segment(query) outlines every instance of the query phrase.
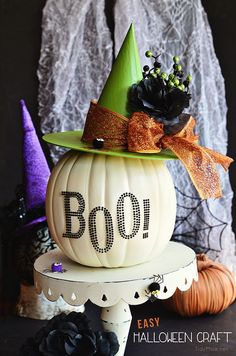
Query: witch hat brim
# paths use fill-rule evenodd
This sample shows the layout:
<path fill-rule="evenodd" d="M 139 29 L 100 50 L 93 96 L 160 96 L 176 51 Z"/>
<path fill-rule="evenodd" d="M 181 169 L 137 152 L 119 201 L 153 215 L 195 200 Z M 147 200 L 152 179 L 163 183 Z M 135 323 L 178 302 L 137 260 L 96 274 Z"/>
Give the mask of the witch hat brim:
<path fill-rule="evenodd" d="M 81 140 L 84 131 L 80 130 L 81 131 L 71 131 L 55 133 L 48 134 L 43 136 L 43 139 L 48 143 L 56 145 L 70 149 L 88 153 L 99 154 L 111 156 L 116 157 L 133 158 L 138 159 L 166 160 L 177 159 L 177 157 L 169 150 L 163 150 L 159 153 L 149 154 L 130 152 L 124 149 L 115 149 L 108 148 L 98 149 L 94 148 L 92 144 L 86 143 Z"/>

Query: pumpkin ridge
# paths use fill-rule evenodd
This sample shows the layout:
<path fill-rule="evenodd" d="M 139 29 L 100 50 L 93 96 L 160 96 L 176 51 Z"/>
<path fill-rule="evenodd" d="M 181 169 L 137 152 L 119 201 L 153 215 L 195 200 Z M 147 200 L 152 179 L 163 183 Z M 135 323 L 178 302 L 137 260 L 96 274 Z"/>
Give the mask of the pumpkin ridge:
<path fill-rule="evenodd" d="M 89 180 L 87 185 L 88 187 L 88 195 L 87 193 L 88 199 L 88 211 L 90 211 L 94 208 L 91 203 L 90 198 L 91 194 L 90 189 L 92 179 L 94 175 L 95 164 L 94 163 L 100 156 L 100 155 L 96 156 L 94 155 L 96 154 L 92 154 L 89 156 L 93 158 L 92 159 L 90 162 L 90 167 Z M 92 254 L 94 256 L 95 256 L 100 266 L 99 267 L 103 266 L 103 263 L 102 263 L 100 258 L 99 257 L 98 252 L 94 250 L 90 238 L 89 241 L 89 246 L 90 244 L 89 250 L 90 252 L 93 251 Z M 106 156 L 104 155 L 105 156 L 101 156 L 103 158 Z"/>
<path fill-rule="evenodd" d="M 147 165 L 148 160 L 146 163 L 147 164 L 142 164 L 144 163 L 140 160 L 138 160 L 138 162 L 142 168 L 142 174 L 146 176 L 146 174 L 145 167 L 143 166 Z M 146 249 L 144 250 L 143 251 L 143 256 L 144 260 L 147 260 L 146 256 L 149 255 L 150 257 L 150 247 L 148 250 L 148 253 Z M 141 226 L 140 224 L 140 229 L 141 229 L 142 224 Z M 140 223 L 143 221 L 141 219 Z M 140 188 L 141 190 L 141 187 Z"/>
<path fill-rule="evenodd" d="M 156 170 L 154 166 L 156 166 L 154 165 L 152 160 L 146 161 L 140 160 L 140 162 L 143 167 L 143 170 L 146 174 L 145 167 L 148 163 L 153 171 L 154 171 L 156 177 Z M 152 251 L 155 250 L 156 244 L 158 244 L 158 239 L 153 239 L 153 243 L 152 246 L 150 246 L 148 251 L 144 251 L 146 252 L 146 256 L 151 255 L 152 255 Z M 155 234 L 159 235 L 159 228 L 158 228 L 158 232 Z M 159 181 L 158 179 L 158 183 L 159 185 Z M 149 260 L 151 259 L 150 257 Z M 156 225 L 158 226 L 158 224 Z M 151 216 L 150 217 L 151 219 Z M 145 259 L 146 261 L 146 258 Z"/>
<path fill-rule="evenodd" d="M 89 213 L 91 204 L 90 203 L 90 186 L 92 173 L 91 175 L 92 166 L 95 158 L 96 157 L 92 154 L 87 154 L 88 157 L 90 157 L 90 160 L 87 160 L 88 178 L 86 185 L 86 196 L 88 197 L 87 202 L 87 206 L 85 207 L 85 211 L 87 210 Z M 90 254 L 97 259 L 97 260 L 100 265 L 100 262 L 98 258 L 97 257 L 96 253 L 93 249 L 90 238 L 89 237 L 89 231 L 87 226 L 87 231 L 88 237 L 87 239 L 86 250 L 89 250 Z M 86 239 L 86 236 L 85 237 Z"/>
<path fill-rule="evenodd" d="M 127 190 L 125 191 L 130 192 L 130 189 L 128 176 L 129 176 L 126 165 L 126 159 L 122 157 L 121 156 L 121 160 L 124 166 L 124 170 L 126 175 L 126 181 L 128 185 Z M 119 265 L 124 265 L 124 261 L 126 261 L 128 252 L 127 244 L 128 246 L 128 241 L 129 240 L 125 239 L 125 243 L 123 251 L 124 251 L 123 256 L 122 263 Z M 132 255 L 132 250 L 131 253 Z"/>
<path fill-rule="evenodd" d="M 104 175 L 104 183 L 103 181 L 104 191 L 102 195 L 101 193 L 103 200 L 101 204 L 102 206 L 106 207 L 107 188 L 107 168 L 106 170 L 107 164 L 107 155 L 104 155 L 104 157 L 101 156 L 103 165 L 103 167 L 101 167 L 101 171 L 103 169 L 105 174 Z M 108 255 L 106 252 L 103 257 L 103 262 L 100 264 L 103 265 L 106 267 L 110 267 L 110 263 L 109 260 Z M 107 241 L 107 236 L 106 238 L 106 243 Z M 106 230 L 105 228 L 105 232 L 106 234 Z"/>
<path fill-rule="evenodd" d="M 50 213 L 51 219 L 49 219 L 49 222 L 52 218 L 53 224 L 50 224 L 50 231 L 51 229 L 55 232 L 56 240 L 54 237 L 54 240 L 61 250 L 64 251 L 64 248 L 63 243 L 59 242 L 59 239 L 57 238 L 58 234 L 56 229 L 55 219 L 56 212 L 54 208 L 53 210 L 53 203 L 52 199 L 54 195 L 56 187 L 57 184 L 56 184 L 61 172 L 62 168 L 67 164 L 70 159 L 70 156 L 68 152 L 64 157 L 64 159 L 63 164 L 59 166 L 55 166 L 53 170 L 54 171 L 53 178 L 54 178 L 53 183 L 54 183 L 53 186 L 52 192 L 49 186 L 50 192 L 50 198 L 51 204 L 50 202 L 51 211 L 51 215 Z M 55 172 L 56 170 L 57 174 L 55 178 L 54 177 Z M 50 178 L 50 183 L 51 181 L 52 175 Z"/>
<path fill-rule="evenodd" d="M 73 169 L 77 163 L 78 157 L 80 160 L 80 154 L 79 156 L 75 154 L 75 157 L 73 163 L 71 165 L 69 172 L 67 176 L 66 183 L 66 191 L 69 191 L 69 187 L 68 187 Z M 74 260 L 76 261 L 79 257 L 77 254 L 77 250 L 75 249 L 74 248 L 73 243 L 73 239 L 68 238 L 69 242 L 70 248 L 74 256 Z"/>
<path fill-rule="evenodd" d="M 102 206 L 107 206 L 107 188 L 108 190 L 107 183 L 107 157 L 109 156 L 105 155 L 104 160 L 104 167 L 103 167 L 105 171 L 104 178 L 104 195 L 103 193 L 104 198 Z M 105 256 L 104 256 L 106 260 L 105 259 L 105 264 L 108 268 L 110 264 L 108 261 L 108 257 L 106 253 Z"/>
<path fill-rule="evenodd" d="M 168 169 L 164 163 L 165 162 L 159 161 L 155 161 L 151 160 L 151 163 L 156 176 L 156 180 L 158 185 L 158 189 L 156 189 L 157 195 L 158 193 L 156 200 L 163 201 L 167 200 L 166 199 L 165 194 L 165 185 L 168 181 L 172 183 L 173 186 L 173 183 L 172 178 Z M 162 235 L 163 234 L 162 229 L 163 223 L 161 222 L 166 220 L 166 209 L 161 209 L 160 214 L 158 211 L 158 222 L 156 219 L 156 226 L 158 226 L 158 235 Z M 159 240 L 154 240 L 153 248 L 153 252 L 157 250 L 157 245 L 159 244 Z M 170 240 L 173 232 L 175 219 L 174 219 L 173 223 L 172 221 L 171 233 L 169 234 L 168 241 Z M 173 188 L 169 186 L 169 189 Z M 162 199 L 162 198 L 164 194 L 164 199 Z M 161 179 L 164 177 L 166 179 Z"/>
<path fill-rule="evenodd" d="M 156 199 L 159 200 L 161 200 L 160 197 L 162 195 L 162 191 L 161 188 L 162 188 L 161 184 L 160 179 L 156 165 L 154 162 L 155 161 L 151 161 L 152 166 L 155 172 L 155 174 L 157 178 L 158 185 L 158 189 L 156 189 L 157 194 L 158 194 Z M 160 233 L 160 229 L 162 217 L 163 212 L 161 209 L 161 214 L 158 218 L 157 224 L 156 225 L 158 228 L 158 236 Z M 154 244 L 153 249 L 156 250 L 155 245 L 158 244 L 158 240 L 154 240 Z"/>
<path fill-rule="evenodd" d="M 69 158 L 72 162 L 71 161 L 71 166 L 69 170 L 67 171 L 68 173 L 65 180 L 65 191 L 69 191 L 68 188 L 69 181 L 70 179 L 70 175 L 74 166 L 75 166 L 77 159 L 77 155 L 75 154 L 73 154 L 73 156 Z M 68 244 L 66 244 L 70 246 L 71 255 L 72 254 L 74 258 L 74 260 L 75 262 L 78 257 L 74 250 L 72 243 L 73 243 L 72 239 L 66 237 Z M 64 166 L 64 163 L 60 171 L 61 172 Z M 64 162 L 67 163 L 68 163 L 68 161 Z M 72 157 L 73 159 L 73 160 L 71 159 Z"/>

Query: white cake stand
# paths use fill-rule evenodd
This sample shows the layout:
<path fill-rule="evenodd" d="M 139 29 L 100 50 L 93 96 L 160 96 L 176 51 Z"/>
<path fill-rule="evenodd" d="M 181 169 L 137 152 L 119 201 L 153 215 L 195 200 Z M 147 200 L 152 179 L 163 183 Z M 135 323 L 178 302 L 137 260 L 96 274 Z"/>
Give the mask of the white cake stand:
<path fill-rule="evenodd" d="M 137 305 L 145 302 L 152 296 L 148 288 L 152 282 L 159 282 L 160 289 L 157 295 L 158 299 L 166 299 L 173 295 L 177 287 L 182 291 L 186 290 L 191 286 L 193 279 L 197 282 L 198 276 L 195 252 L 181 243 L 169 242 L 168 246 L 160 256 L 147 263 L 130 267 L 107 269 L 109 268 L 97 268 L 84 266 L 72 261 L 68 258 L 58 249 L 49 252 L 39 257 L 34 264 L 34 270 L 35 286 L 38 293 L 43 292 L 47 299 L 51 301 L 56 301 L 61 295 L 68 304 L 75 306 L 82 305 L 88 300 L 102 308 L 101 318 L 104 329 L 108 331 L 112 331 L 116 333 L 120 346 L 117 356 L 123 355 L 125 349 L 130 327 L 132 317 L 130 311 L 129 305 Z M 51 272 L 51 265 L 55 262 L 62 262 L 64 271 L 63 273 Z"/>

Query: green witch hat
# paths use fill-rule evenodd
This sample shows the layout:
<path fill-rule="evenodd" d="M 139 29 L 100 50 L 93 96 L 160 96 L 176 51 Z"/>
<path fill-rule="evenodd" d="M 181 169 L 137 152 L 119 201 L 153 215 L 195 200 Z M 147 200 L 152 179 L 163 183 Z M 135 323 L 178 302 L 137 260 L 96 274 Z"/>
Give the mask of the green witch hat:
<path fill-rule="evenodd" d="M 92 101 L 85 123 L 84 131 L 69 131 L 65 132 L 48 134 L 42 138 L 49 143 L 68 148 L 85 152 L 115 156 L 146 159 L 173 159 L 173 155 L 169 152 L 163 152 L 159 154 L 144 154 L 127 151 L 126 147 L 128 119 L 132 113 L 129 110 L 129 92 L 132 85 L 141 81 L 143 77 L 133 24 L 131 24 L 117 57 L 100 96 L 98 102 Z M 107 144 L 99 146 L 99 139 Z M 110 142 L 108 136 L 113 136 Z M 94 146 L 94 141 L 98 140 Z"/>
<path fill-rule="evenodd" d="M 118 55 L 112 68 L 112 70 L 107 80 L 103 90 L 98 101 L 98 104 L 124 116 L 129 117 L 128 98 L 130 87 L 138 82 L 143 79 L 139 55 L 135 37 L 134 28 L 133 24 L 131 24 Z"/>

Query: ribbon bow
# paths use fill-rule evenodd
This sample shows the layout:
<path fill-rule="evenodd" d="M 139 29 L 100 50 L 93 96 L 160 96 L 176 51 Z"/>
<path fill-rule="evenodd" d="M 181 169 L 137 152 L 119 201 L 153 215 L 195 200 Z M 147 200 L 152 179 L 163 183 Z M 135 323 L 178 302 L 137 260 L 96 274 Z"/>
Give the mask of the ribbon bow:
<path fill-rule="evenodd" d="M 184 114 L 181 119 L 184 123 L 183 127 L 178 133 L 165 135 L 164 130 L 164 125 L 158 122 L 143 112 L 135 112 L 132 116 L 128 124 L 128 135 L 127 139 L 128 143 L 128 150 L 133 152 L 152 153 L 159 152 L 165 148 L 169 149 L 181 160 L 188 172 L 194 185 L 202 199 L 215 198 L 221 197 L 222 194 L 219 175 L 216 169 L 216 163 L 220 164 L 226 171 L 233 160 L 229 157 L 225 156 L 210 149 L 197 145 L 198 136 L 194 135 L 193 130 L 196 124 L 195 120 L 192 116 Z"/>
<path fill-rule="evenodd" d="M 86 142 L 91 144 L 95 138 L 104 138 L 104 149 L 127 149 L 131 152 L 153 153 L 157 153 L 166 148 L 172 151 L 182 162 L 186 168 L 194 185 L 202 199 L 217 198 L 222 196 L 220 180 L 219 175 L 216 169 L 216 164 L 220 164 L 226 171 L 233 159 L 197 144 L 198 137 L 193 132 L 196 123 L 194 117 L 183 113 L 180 117 L 180 122 L 177 133 L 171 132 L 171 127 L 167 135 L 164 130 L 164 125 L 158 122 L 145 113 L 141 112 L 135 112 L 129 120 L 125 117 L 99 105 L 92 101 L 90 107 L 86 120 L 82 141 Z"/>

